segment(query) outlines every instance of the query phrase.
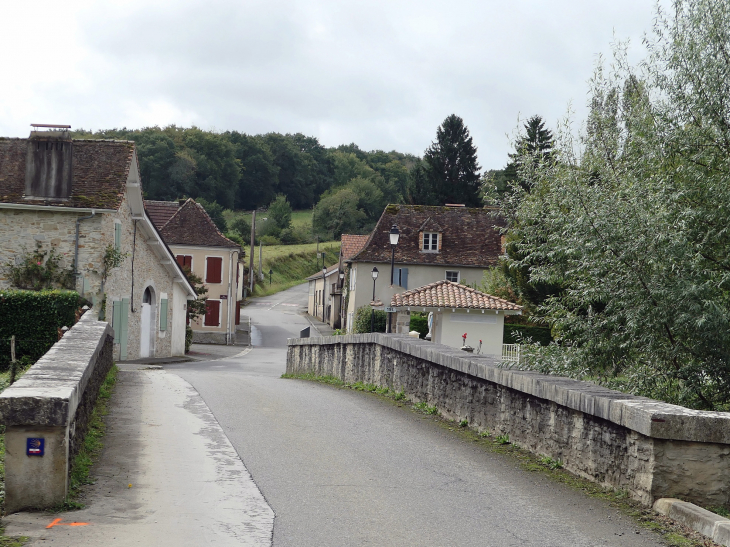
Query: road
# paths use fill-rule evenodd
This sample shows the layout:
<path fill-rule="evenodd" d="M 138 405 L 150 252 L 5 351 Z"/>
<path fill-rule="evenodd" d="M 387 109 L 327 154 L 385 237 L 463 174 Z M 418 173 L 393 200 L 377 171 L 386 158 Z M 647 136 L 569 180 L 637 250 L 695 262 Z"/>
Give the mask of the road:
<path fill-rule="evenodd" d="M 310 324 L 300 312 L 307 300 L 306 286 L 300 286 L 264 299 L 254 299 L 245 311 L 252 319 L 254 349 L 244 356 L 216 361 L 166 365 L 165 370 L 183 378 L 198 391 L 232 443 L 275 515 L 273 541 L 275 547 L 374 546 L 662 546 L 659 537 L 637 528 L 633 521 L 601 502 L 537 474 L 524 471 L 507 457 L 489 453 L 417 413 L 368 394 L 305 381 L 279 378 L 285 370 L 286 340 Z"/>

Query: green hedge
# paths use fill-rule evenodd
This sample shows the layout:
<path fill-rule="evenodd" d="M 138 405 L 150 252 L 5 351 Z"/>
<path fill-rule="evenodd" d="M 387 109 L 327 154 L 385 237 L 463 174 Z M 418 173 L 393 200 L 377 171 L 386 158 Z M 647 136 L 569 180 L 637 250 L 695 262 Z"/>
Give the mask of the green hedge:
<path fill-rule="evenodd" d="M 531 326 L 516 324 L 510 324 L 506 323 L 504 326 L 503 343 L 508 344 L 518 343 L 519 342 L 518 338 L 513 335 L 517 333 L 524 339 L 531 338 L 533 342 L 538 342 L 544 346 L 549 344 L 552 340 L 551 329 L 546 327 Z"/>
<path fill-rule="evenodd" d="M 354 322 L 354 333 L 367 333 L 371 332 L 371 320 L 372 308 L 369 306 L 364 306 L 358 309 L 357 309 Z M 386 328 L 387 315 L 385 311 L 381 310 L 375 310 L 374 327 L 374 332 L 385 332 Z"/>
<path fill-rule="evenodd" d="M 64 326 L 72 327 L 75 322 L 75 313 L 83 302 L 75 291 L 51 290 L 37 291 L 15 290 L 0 291 L 0 370 L 6 370 L 10 362 L 10 339 L 13 334 L 16 338 L 16 358 L 28 357 L 34 362 L 44 354 L 58 340 L 57 329 Z"/>
<path fill-rule="evenodd" d="M 417 312 L 411 312 L 410 319 L 410 331 L 418 331 L 421 339 L 423 339 L 428 333 L 428 314 L 425 314 Z"/>

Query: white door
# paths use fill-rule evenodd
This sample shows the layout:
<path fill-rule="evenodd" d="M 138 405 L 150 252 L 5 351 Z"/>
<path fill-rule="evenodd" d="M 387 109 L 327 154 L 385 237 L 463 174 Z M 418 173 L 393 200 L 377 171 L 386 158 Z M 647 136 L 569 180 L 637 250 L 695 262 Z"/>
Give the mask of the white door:
<path fill-rule="evenodd" d="M 141 312 L 141 321 L 140 344 L 140 357 L 145 358 L 150 356 L 150 332 L 151 310 L 151 305 L 143 302 Z"/>

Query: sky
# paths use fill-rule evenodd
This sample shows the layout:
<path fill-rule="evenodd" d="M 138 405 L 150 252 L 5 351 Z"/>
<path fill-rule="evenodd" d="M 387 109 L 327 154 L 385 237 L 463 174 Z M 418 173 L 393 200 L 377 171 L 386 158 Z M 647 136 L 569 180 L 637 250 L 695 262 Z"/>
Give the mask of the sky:
<path fill-rule="evenodd" d="M 434 139 L 438 125 L 452 112 L 462 117 L 475 141 L 480 165 L 486 169 L 502 169 L 511 150 L 510 139 L 525 119 L 538 113 L 553 129 L 572 107 L 577 125 L 585 118 L 588 82 L 600 54 L 610 57 L 612 42 L 630 39 L 630 60 L 643 59 L 642 36 L 650 30 L 656 10 L 654 0 L 451 0 L 373 0 L 357 2 L 346 0 L 206 0 L 44 1 L 0 0 L 0 136 L 28 137 L 31 123 L 69 124 L 75 129 L 134 128 L 174 124 L 218 131 L 302 133 L 315 137 L 326 147 L 354 142 L 364 150 L 395 150 L 420 156 Z"/>

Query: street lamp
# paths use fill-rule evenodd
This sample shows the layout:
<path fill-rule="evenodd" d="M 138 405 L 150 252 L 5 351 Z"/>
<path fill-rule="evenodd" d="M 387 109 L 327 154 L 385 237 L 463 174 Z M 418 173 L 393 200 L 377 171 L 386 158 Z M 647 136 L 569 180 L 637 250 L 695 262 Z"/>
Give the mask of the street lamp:
<path fill-rule="evenodd" d="M 389 233 L 390 243 L 392 249 L 391 264 L 391 279 L 390 284 L 392 288 L 394 281 L 394 257 L 395 249 L 398 243 L 400 234 L 399 230 L 397 225 L 393 225 Z"/>
<path fill-rule="evenodd" d="M 373 267 L 371 273 L 373 280 L 373 293 L 371 307 L 371 333 L 374 332 L 374 309 L 373 305 L 375 301 L 375 285 L 378 275 L 378 271 L 377 267 Z"/>
<path fill-rule="evenodd" d="M 273 271 L 271 268 L 269 272 L 270 278 L 270 287 L 272 282 L 272 277 Z"/>

